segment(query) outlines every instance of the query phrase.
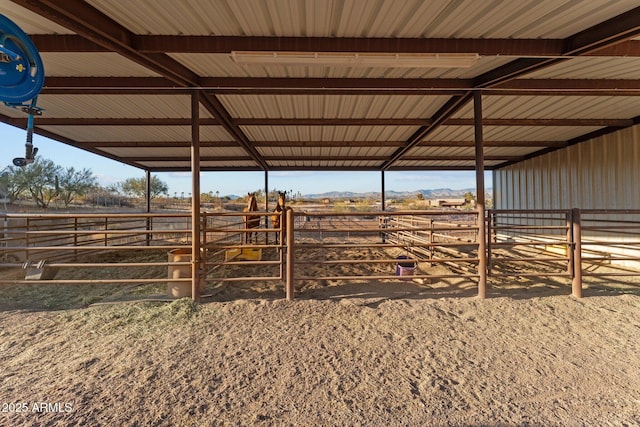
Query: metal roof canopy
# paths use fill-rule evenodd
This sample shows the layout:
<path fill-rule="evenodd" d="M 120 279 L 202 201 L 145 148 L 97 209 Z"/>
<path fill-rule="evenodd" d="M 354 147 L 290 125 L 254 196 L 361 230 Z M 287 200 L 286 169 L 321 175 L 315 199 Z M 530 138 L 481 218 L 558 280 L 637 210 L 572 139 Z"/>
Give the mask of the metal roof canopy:
<path fill-rule="evenodd" d="M 365 0 L 270 2 L 243 0 L 160 2 L 152 0 L 67 0 L 0 0 L 0 11 L 28 33 L 40 51 L 48 74 L 38 102 L 46 111 L 36 119 L 36 133 L 148 171 L 191 171 L 192 91 L 199 89 L 199 164 L 202 171 L 233 170 L 474 170 L 478 167 L 474 138 L 473 91 L 483 93 L 484 169 L 495 169 L 640 123 L 640 9 L 635 1 L 504 1 L 481 6 L 475 1 L 372 1 Z M 480 58 L 469 68 L 409 68 L 397 64 L 382 67 L 363 64 L 237 64 L 232 57 L 232 51 L 361 54 L 477 54 Z M 20 112 L 0 106 L 0 121 L 26 129 L 27 119 Z"/>

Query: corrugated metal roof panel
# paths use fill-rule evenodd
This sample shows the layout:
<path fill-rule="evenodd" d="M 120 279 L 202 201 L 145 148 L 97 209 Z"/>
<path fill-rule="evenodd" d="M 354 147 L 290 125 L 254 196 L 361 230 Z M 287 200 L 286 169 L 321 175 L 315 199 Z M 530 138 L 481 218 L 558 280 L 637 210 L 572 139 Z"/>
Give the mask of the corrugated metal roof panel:
<path fill-rule="evenodd" d="M 66 77 L 66 76 L 83 77 L 157 77 L 161 75 L 154 72 L 116 53 L 103 52 L 105 53 L 70 52 L 58 53 L 42 52 L 41 56 L 47 76 Z"/>
<path fill-rule="evenodd" d="M 223 126 L 200 126 L 200 141 L 235 141 L 235 138 L 230 135 Z M 191 139 L 191 133 L 189 133 L 189 138 L 189 142 Z M 192 130 L 189 127 L 189 132 Z"/>
<path fill-rule="evenodd" d="M 601 119 L 626 117 L 630 118 L 640 115 L 640 104 L 636 96 L 617 96 L 613 97 L 595 96 L 510 96 L 488 95 L 482 97 L 483 117 L 493 119 L 502 119 L 506 118 L 523 119 L 533 118 L 548 119 L 557 119 L 566 118 Z M 473 118 L 473 104 L 468 104 L 453 117 L 458 118 Z"/>
<path fill-rule="evenodd" d="M 313 78 L 450 78 L 459 78 L 464 79 L 471 78 L 512 61 L 514 57 L 501 57 L 489 56 L 481 57 L 475 65 L 469 68 L 409 68 L 346 66 L 300 65 L 266 65 L 250 64 L 244 65 L 236 64 L 229 54 L 190 53 L 167 53 L 170 57 L 202 76 L 209 77 L 230 77 L 235 76 L 248 77 Z"/>
<path fill-rule="evenodd" d="M 489 141 L 566 141 L 581 135 L 587 134 L 600 128 L 591 126 L 587 127 L 555 126 L 483 126 L 483 139 Z M 425 141 L 431 140 L 436 141 L 456 141 L 461 140 L 474 141 L 474 130 L 472 126 L 441 126 L 432 133 L 429 136 Z"/>
<path fill-rule="evenodd" d="M 252 140 L 263 141 L 378 141 L 391 140 L 395 141 L 407 139 L 415 130 L 415 127 L 407 126 L 372 126 L 368 127 L 362 126 L 285 126 L 241 126 L 242 131 Z"/>
<path fill-rule="evenodd" d="M 135 33 L 142 34 L 182 34 L 260 36 L 351 37 L 410 37 L 539 38 L 564 38 L 638 5 L 634 0 L 601 1 L 596 5 L 590 0 L 526 1 L 501 1 L 482 3 L 475 0 L 435 0 L 427 2 L 420 0 L 381 0 L 374 2 L 370 0 L 307 0 L 303 1 L 223 0 L 212 2 L 185 0 L 177 2 L 150 0 L 88 0 L 88 2 Z"/>
<path fill-rule="evenodd" d="M 229 146 L 221 147 L 215 147 L 207 146 L 200 148 L 200 152 L 201 156 L 205 157 L 224 156 L 232 156 L 245 157 L 249 154 L 240 146 L 236 147 L 227 147 Z"/>
<path fill-rule="evenodd" d="M 380 156 L 387 156 L 393 153 L 393 149 L 387 148 L 352 147 L 346 146 L 344 147 L 292 147 L 288 148 L 278 147 L 262 147 L 258 148 L 259 153 L 267 157 L 291 157 L 328 156 L 355 157 Z"/>
<path fill-rule="evenodd" d="M 524 156 L 529 154 L 547 148 L 544 146 L 529 146 L 525 147 L 484 147 L 484 156 Z"/>
<path fill-rule="evenodd" d="M 414 148 L 407 153 L 408 156 L 470 156 L 475 157 L 475 147 L 424 147 L 420 146 Z M 483 151 L 485 156 L 524 156 L 547 147 L 542 145 L 540 146 L 524 146 L 503 147 L 485 146 Z"/>
<path fill-rule="evenodd" d="M 191 101 L 189 95 L 121 95 L 96 94 L 86 95 L 49 95 L 45 94 L 38 97 L 38 105 L 44 108 L 47 118 L 65 117 L 70 118 L 190 118 Z M 203 119 L 212 117 L 208 110 L 201 106 L 200 115 Z"/>
<path fill-rule="evenodd" d="M 127 157 L 137 157 L 144 156 L 152 159 L 155 157 L 171 157 L 173 156 L 190 158 L 190 147 L 163 147 L 159 148 L 137 147 L 98 147 L 101 151 L 118 156 Z M 247 156 L 246 152 L 241 147 L 201 147 L 201 157 L 211 157 L 218 156 L 231 157 L 236 156 L 240 157 Z"/>
<path fill-rule="evenodd" d="M 440 126 L 427 136 L 423 141 L 427 144 L 429 140 L 436 141 L 474 141 L 474 130 L 472 126 Z"/>
<path fill-rule="evenodd" d="M 537 46 L 526 39 L 565 38 L 638 6 L 636 0 L 574 0 L 542 1 L 536 0 L 479 2 L 475 0 L 405 0 L 219 0 L 214 2 L 154 0 L 87 0 L 87 7 L 95 6 L 110 21 L 82 22 L 97 16 L 86 10 L 74 15 L 69 5 L 55 5 L 56 12 L 47 12 L 44 4 L 42 17 L 7 0 L 0 0 L 0 12 L 16 19 L 25 30 L 33 34 L 67 34 L 71 32 L 50 21 L 59 12 L 68 25 L 95 33 L 91 37 L 121 53 L 59 52 L 43 52 L 47 77 L 108 77 L 96 81 L 96 86 L 108 85 L 110 77 L 154 77 L 163 74 L 171 81 L 197 81 L 201 77 L 286 77 L 342 79 L 339 86 L 347 88 L 350 78 L 375 79 L 378 87 L 387 79 L 463 78 L 468 83 L 487 72 L 498 80 L 519 74 L 517 66 L 504 75 L 499 67 L 517 59 L 509 56 L 484 57 L 470 69 L 414 69 L 323 66 L 260 66 L 238 65 L 226 54 L 172 53 L 168 56 L 136 50 L 139 35 L 185 35 L 336 37 L 430 38 L 475 39 L 478 43 L 493 38 L 509 39 L 525 49 Z M 458 106 L 450 96 L 359 95 L 248 95 L 249 88 L 240 95 L 218 95 L 230 117 L 211 99 L 200 108 L 200 117 L 213 117 L 207 108 L 224 118 L 225 126 L 201 126 L 201 141 L 229 141 L 246 138 L 235 129 L 234 120 L 245 118 L 407 118 L 430 119 L 446 105 Z M 248 140 L 285 142 L 341 141 L 344 147 L 271 147 L 258 144 L 258 151 L 269 158 L 298 156 L 309 160 L 283 159 L 283 167 L 381 167 L 381 157 L 389 157 L 418 131 L 418 126 L 263 126 L 242 126 Z M 51 91 L 38 99 L 48 118 L 189 118 L 190 97 L 185 95 L 123 95 L 118 88 L 109 95 L 58 95 Z M 628 118 L 640 116 L 640 106 L 633 97 L 564 97 L 559 90 L 557 96 L 485 96 L 484 117 L 524 119 L 549 118 Z M 80 126 L 41 126 L 35 125 L 72 142 L 93 141 L 190 141 L 191 126 Z M 526 78 L 640 79 L 640 57 L 618 58 L 574 58 L 531 74 Z M 420 167 L 473 167 L 474 161 L 461 161 L 457 156 L 472 157 L 473 147 L 429 147 L 428 140 L 473 141 L 473 126 L 441 126 L 427 136 L 427 144 L 409 150 L 407 155 L 453 157 L 448 161 L 390 164 Z M 586 135 L 599 127 L 484 126 L 484 140 L 564 141 Z M 178 155 L 187 158 L 187 147 L 109 147 L 105 150 L 131 158 Z M 239 146 L 201 148 L 203 157 L 249 157 L 248 152 Z M 540 150 L 528 143 L 526 147 L 486 147 L 486 156 L 519 156 Z M 210 161 L 211 167 L 259 167 L 258 161 Z M 634 32 L 633 22 L 621 21 L 611 27 L 614 39 Z M 394 146 L 349 146 L 350 141 L 396 141 Z M 112 24 L 124 26 L 131 34 L 115 32 L 116 41 L 105 36 Z M 453 116 L 473 118 L 470 102 Z M 5 115 L 4 121 L 25 116 L 13 109 Z M 610 40 L 598 29 L 592 34 L 605 44 Z M 41 38 L 44 47 L 56 38 Z M 35 2 L 23 2 L 27 7 L 40 8 Z M 513 47 L 504 40 L 497 47 Z M 70 49 L 78 39 L 67 39 Z M 626 45 L 627 51 L 635 55 L 633 46 Z M 188 169 L 190 165 L 183 161 L 180 167 Z M 155 162 L 154 167 L 172 165 Z M 278 82 L 287 89 L 286 79 Z M 485 166 L 498 164 L 492 159 Z M 450 113 L 443 112 L 445 123 Z"/>
<path fill-rule="evenodd" d="M 450 98 L 445 96 L 370 95 L 222 95 L 218 97 L 223 103 L 228 111 L 236 118 L 391 118 L 429 118 Z"/>
<path fill-rule="evenodd" d="M 233 169 L 241 170 L 244 169 L 255 169 L 256 167 L 255 163 L 247 161 L 226 161 L 222 162 L 208 161 L 203 161 L 201 164 L 201 169 Z M 148 168 L 152 169 L 157 168 L 181 170 L 190 170 L 190 161 L 169 161 L 171 162 L 164 161 L 160 162 L 148 161 L 142 161 L 138 163 L 144 168 Z"/>
<path fill-rule="evenodd" d="M 401 168 L 415 169 L 428 168 L 467 168 L 471 170 L 474 169 L 475 164 L 474 161 L 445 160 L 429 161 L 421 161 L 401 160 L 394 164 L 394 167 Z"/>
<path fill-rule="evenodd" d="M 557 140 L 566 141 L 579 136 L 584 135 L 599 129 L 601 127 L 582 127 L 560 126 L 521 126 L 517 127 L 505 126 L 485 126 L 483 132 L 485 140 L 511 140 L 516 141 L 520 140 L 549 141 Z"/>
<path fill-rule="evenodd" d="M 18 22 L 21 29 L 28 34 L 72 34 L 72 32 L 64 27 L 54 23 L 47 19 L 20 6 L 9 0 L 0 0 L 0 9 L 2 13 L 14 22 Z"/>
<path fill-rule="evenodd" d="M 406 155 L 411 156 L 475 156 L 475 147 L 432 147 L 418 146 L 411 149 Z"/>
<path fill-rule="evenodd" d="M 580 58 L 576 58 L 530 73 L 523 77 L 529 79 L 557 78 L 574 79 L 640 79 L 640 58 L 636 57 L 584 57 Z"/>
<path fill-rule="evenodd" d="M 325 168 L 338 169 L 361 168 L 369 168 L 374 169 L 380 166 L 380 161 L 367 161 L 347 159 L 345 160 L 316 160 L 312 161 L 310 160 L 298 161 L 291 159 L 286 160 L 269 161 L 269 166 L 275 169 L 279 168 L 296 169 L 306 169 L 310 168 L 317 169 Z"/>
<path fill-rule="evenodd" d="M 129 141 L 133 140 L 142 141 L 179 141 L 190 140 L 191 136 L 189 127 L 177 126 L 135 126 L 135 134 L 132 130 L 133 128 L 129 126 L 40 126 L 39 127 L 36 120 L 36 126 L 66 138 L 77 141 Z"/>

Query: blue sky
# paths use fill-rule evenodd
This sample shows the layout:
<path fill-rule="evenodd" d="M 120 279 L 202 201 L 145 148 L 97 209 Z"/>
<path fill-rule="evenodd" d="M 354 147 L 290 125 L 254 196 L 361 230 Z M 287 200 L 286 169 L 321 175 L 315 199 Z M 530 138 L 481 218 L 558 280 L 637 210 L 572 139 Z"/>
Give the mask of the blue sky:
<path fill-rule="evenodd" d="M 356 192 L 379 191 L 381 184 L 381 173 L 376 171 L 372 172 L 343 172 L 339 171 L 323 172 L 311 171 L 285 172 L 269 171 L 269 189 L 291 190 L 295 193 L 308 194 L 332 191 L 351 191 Z M 66 168 L 72 166 L 78 169 L 90 169 L 97 178 L 100 185 L 105 186 L 126 180 L 133 177 L 137 178 L 146 176 L 144 171 L 67 145 L 35 134 L 33 144 L 39 149 L 38 155 Z M 445 188 L 456 189 L 475 188 L 475 172 L 443 172 L 385 172 L 385 186 L 387 191 L 408 191 Z M 202 172 L 201 177 L 201 192 L 206 193 L 219 191 L 220 195 L 243 195 L 248 192 L 264 188 L 264 172 Z M 2 168 L 11 164 L 13 158 L 24 156 L 24 146 L 26 138 L 26 131 L 0 123 L 0 141 L 2 141 Z M 157 173 L 158 177 L 169 186 L 170 195 L 183 193 L 187 196 L 191 191 L 191 182 L 190 173 L 179 173 Z M 491 172 L 486 172 L 485 177 L 485 187 L 491 188 Z"/>

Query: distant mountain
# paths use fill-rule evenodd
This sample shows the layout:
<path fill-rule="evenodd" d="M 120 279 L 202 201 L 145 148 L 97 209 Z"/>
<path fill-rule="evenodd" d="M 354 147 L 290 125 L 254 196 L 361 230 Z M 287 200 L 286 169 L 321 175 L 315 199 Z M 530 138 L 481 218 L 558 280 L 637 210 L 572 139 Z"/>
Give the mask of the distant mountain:
<path fill-rule="evenodd" d="M 425 199 L 463 198 L 465 193 L 470 192 L 475 195 L 475 188 L 459 189 L 455 190 L 447 188 L 439 189 L 425 189 L 410 191 L 385 191 L 386 198 L 400 198 L 415 197 L 418 193 L 422 194 Z M 366 192 L 332 191 L 330 192 L 303 195 L 303 198 L 316 199 L 329 198 L 338 199 L 351 198 L 355 199 L 360 198 L 376 198 L 380 196 L 380 192 Z M 486 193 L 491 193 L 490 187 Z"/>

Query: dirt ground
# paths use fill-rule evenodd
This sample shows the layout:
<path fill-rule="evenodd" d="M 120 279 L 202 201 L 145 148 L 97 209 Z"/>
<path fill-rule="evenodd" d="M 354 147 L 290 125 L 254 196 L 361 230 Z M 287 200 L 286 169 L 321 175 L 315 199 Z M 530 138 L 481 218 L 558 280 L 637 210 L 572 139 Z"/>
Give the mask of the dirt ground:
<path fill-rule="evenodd" d="M 197 305 L 188 300 L 104 304 L 107 295 L 141 296 L 162 290 L 149 285 L 136 288 L 104 285 L 3 287 L 0 303 L 0 425 L 69 426 L 101 425 L 234 426 L 602 426 L 640 426 L 640 287 L 588 287 L 582 300 L 569 297 L 570 288 L 556 283 L 536 283 L 492 289 L 487 300 L 477 300 L 473 283 L 426 283 L 415 280 L 372 283 L 305 284 L 294 302 L 284 302 L 282 284 L 227 284 L 213 288 L 212 296 Z"/>

